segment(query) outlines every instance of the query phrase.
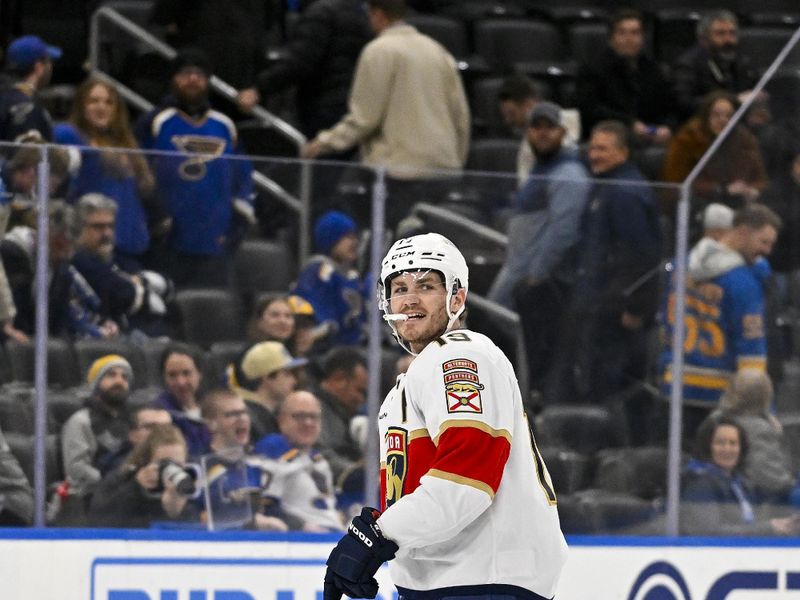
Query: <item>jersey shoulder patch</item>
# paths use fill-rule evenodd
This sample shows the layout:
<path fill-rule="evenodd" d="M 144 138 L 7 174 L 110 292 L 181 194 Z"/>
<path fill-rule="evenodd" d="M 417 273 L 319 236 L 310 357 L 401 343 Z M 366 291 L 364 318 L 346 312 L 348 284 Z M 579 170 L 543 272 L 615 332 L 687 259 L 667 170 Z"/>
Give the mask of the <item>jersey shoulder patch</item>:
<path fill-rule="evenodd" d="M 467 358 L 453 358 L 442 363 L 441 367 L 448 413 L 467 413 L 478 414 L 483 412 L 481 393 L 485 386 L 480 382 L 477 363 Z"/>

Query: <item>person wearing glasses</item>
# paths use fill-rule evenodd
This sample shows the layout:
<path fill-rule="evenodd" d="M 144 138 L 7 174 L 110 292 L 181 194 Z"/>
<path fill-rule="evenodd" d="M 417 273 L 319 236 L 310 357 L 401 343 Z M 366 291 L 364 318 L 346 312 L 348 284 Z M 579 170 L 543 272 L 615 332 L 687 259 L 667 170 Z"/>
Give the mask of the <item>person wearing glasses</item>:
<path fill-rule="evenodd" d="M 244 400 L 236 391 L 220 388 L 209 391 L 204 397 L 202 403 L 202 415 L 212 435 L 207 452 L 201 459 L 204 476 L 204 502 L 207 521 L 211 530 L 244 528 L 271 531 L 286 531 L 288 527 L 277 507 L 265 494 L 265 489 L 272 478 L 271 472 L 254 457 L 251 451 L 250 416 Z"/>
<path fill-rule="evenodd" d="M 255 452 L 265 457 L 273 475 L 266 492 L 279 503 L 291 529 L 297 529 L 309 532 L 344 531 L 343 516 L 336 508 L 332 470 L 328 462 L 316 447 L 321 431 L 322 410 L 319 400 L 309 391 L 294 391 L 287 396 L 280 406 L 277 417 L 280 432 L 266 436 L 256 443 Z"/>
<path fill-rule="evenodd" d="M 159 336 L 168 334 L 166 321 L 167 305 L 171 298 L 173 290 L 172 283 L 159 273 L 146 270 L 126 271 L 117 259 L 115 230 L 118 211 L 117 202 L 108 196 L 96 193 L 82 195 L 77 204 L 79 232 L 72 264 L 96 293 L 100 300 L 100 313 L 105 319 L 113 321 L 122 333 L 140 332 L 150 336 Z"/>

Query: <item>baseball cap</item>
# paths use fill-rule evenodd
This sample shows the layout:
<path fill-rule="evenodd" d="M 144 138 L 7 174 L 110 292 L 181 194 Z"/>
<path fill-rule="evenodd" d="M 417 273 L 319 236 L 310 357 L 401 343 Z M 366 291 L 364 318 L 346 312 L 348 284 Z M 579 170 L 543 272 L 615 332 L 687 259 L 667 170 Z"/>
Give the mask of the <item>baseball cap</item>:
<path fill-rule="evenodd" d="M 558 126 L 564 127 L 561 107 L 554 103 L 549 101 L 540 101 L 534 107 L 530 117 L 529 123 L 532 124 L 537 120 L 541 119 L 545 119 Z"/>
<path fill-rule="evenodd" d="M 268 376 L 280 370 L 297 368 L 306 365 L 308 361 L 304 358 L 293 358 L 282 342 L 268 341 L 255 344 L 245 352 L 241 364 L 242 373 L 249 379 L 255 380 Z"/>
<path fill-rule="evenodd" d="M 301 296 L 292 294 L 287 297 L 287 303 L 294 317 L 301 316 L 315 318 L 315 312 L 312 304 L 307 300 Z"/>
<path fill-rule="evenodd" d="M 55 60 L 61 57 L 62 51 L 59 47 L 47 45 L 40 37 L 33 35 L 27 35 L 19 38 L 10 43 L 6 52 L 6 64 L 8 68 L 15 70 L 21 70 L 28 69 L 39 60 L 50 57 L 49 58 Z"/>

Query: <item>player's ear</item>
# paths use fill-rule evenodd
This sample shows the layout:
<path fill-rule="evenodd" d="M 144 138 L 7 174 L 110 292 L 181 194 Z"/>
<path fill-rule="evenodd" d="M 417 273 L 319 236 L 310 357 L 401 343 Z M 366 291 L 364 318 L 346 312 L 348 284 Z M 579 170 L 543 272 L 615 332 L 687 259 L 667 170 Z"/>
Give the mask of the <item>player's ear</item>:
<path fill-rule="evenodd" d="M 454 312 L 461 308 L 465 304 L 466 294 L 466 290 L 463 288 L 459 288 L 456 293 L 452 296 L 451 300 L 450 305 L 451 312 Z"/>

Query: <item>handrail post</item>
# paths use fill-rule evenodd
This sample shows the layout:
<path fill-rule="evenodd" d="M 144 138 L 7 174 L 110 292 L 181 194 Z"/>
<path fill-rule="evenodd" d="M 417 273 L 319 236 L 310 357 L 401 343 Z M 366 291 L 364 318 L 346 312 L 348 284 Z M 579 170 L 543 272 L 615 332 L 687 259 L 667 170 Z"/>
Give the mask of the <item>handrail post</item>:
<path fill-rule="evenodd" d="M 365 487 L 364 494 L 366 506 L 378 506 L 378 491 L 380 487 L 378 466 L 380 462 L 377 427 L 379 407 L 382 399 L 380 387 L 382 371 L 382 360 L 381 345 L 383 329 L 383 320 L 380 311 L 373 309 L 367 311 L 369 332 L 368 345 L 368 427 L 367 443 L 364 464 L 365 473 L 364 482 Z M 385 182 L 386 170 L 383 166 L 377 170 L 372 193 L 372 217 L 371 224 L 372 230 L 370 252 L 370 268 L 373 282 L 378 282 L 380 275 L 380 266 L 384 250 L 384 243 L 386 186 Z"/>
<path fill-rule="evenodd" d="M 37 172 L 37 237 L 36 241 L 35 302 L 36 307 L 35 320 L 36 326 L 34 340 L 35 349 L 34 378 L 35 410 L 34 423 L 34 526 L 45 527 L 46 479 L 46 417 L 48 357 L 47 346 L 48 341 L 49 293 L 49 220 L 48 207 L 49 185 L 49 145 L 41 145 L 41 157 Z"/>

